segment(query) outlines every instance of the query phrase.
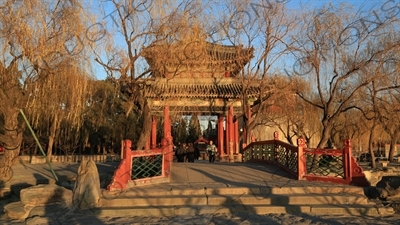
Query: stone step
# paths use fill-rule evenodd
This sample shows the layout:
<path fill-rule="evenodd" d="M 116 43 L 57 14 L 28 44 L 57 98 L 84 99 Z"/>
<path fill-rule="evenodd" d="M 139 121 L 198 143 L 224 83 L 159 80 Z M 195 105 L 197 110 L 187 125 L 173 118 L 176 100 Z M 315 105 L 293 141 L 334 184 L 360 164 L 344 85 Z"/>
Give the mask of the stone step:
<path fill-rule="evenodd" d="M 353 204 L 368 205 L 368 199 L 362 195 L 352 194 L 354 195 L 346 194 L 322 194 L 304 195 L 300 194 L 282 195 L 271 194 L 255 195 L 243 194 L 245 195 L 206 195 L 177 195 L 173 196 L 169 195 L 165 196 L 138 196 L 109 198 L 104 198 L 100 199 L 100 207 L 111 207 L 150 206 L 172 206 L 207 205 L 211 206 L 216 205 L 236 204 L 251 205 L 301 205 L 336 204 L 338 205 L 343 204 Z"/>
<path fill-rule="evenodd" d="M 339 186 L 323 187 L 271 187 L 273 188 L 265 187 L 261 188 L 239 187 L 215 188 L 182 188 L 176 185 L 176 188 L 167 189 L 159 188 L 154 188 L 138 187 L 122 191 L 117 191 L 111 192 L 104 190 L 103 195 L 113 199 L 113 196 L 125 197 L 142 196 L 165 196 L 172 195 L 170 196 L 201 195 L 233 195 L 250 194 L 254 195 L 263 194 L 275 194 L 277 195 L 288 194 L 353 194 L 364 195 L 364 189 L 361 187 L 349 186 L 337 187 Z"/>
<path fill-rule="evenodd" d="M 359 216 L 382 216 L 395 214 L 392 208 L 376 207 L 361 205 L 347 205 L 343 206 L 331 205 L 302 206 L 290 205 L 285 206 L 257 205 L 246 206 L 241 204 L 227 204 L 229 205 L 213 206 L 172 206 L 146 207 L 142 206 L 130 207 L 104 207 L 96 209 L 94 213 L 99 216 L 110 217 L 146 216 L 147 217 L 176 216 L 201 215 L 205 214 L 232 213 L 230 214 L 239 213 L 256 214 L 260 215 L 274 213 L 272 214 L 289 213 L 303 213 L 313 215 L 336 215 Z"/>

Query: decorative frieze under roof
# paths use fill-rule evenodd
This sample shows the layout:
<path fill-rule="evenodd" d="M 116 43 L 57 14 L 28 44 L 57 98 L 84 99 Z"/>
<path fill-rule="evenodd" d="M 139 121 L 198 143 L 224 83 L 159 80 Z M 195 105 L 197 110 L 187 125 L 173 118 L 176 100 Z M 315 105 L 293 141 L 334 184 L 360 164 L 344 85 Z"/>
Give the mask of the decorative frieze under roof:
<path fill-rule="evenodd" d="M 260 91 L 260 87 L 259 83 L 245 81 L 238 78 L 219 78 L 221 79 L 213 78 L 179 78 L 173 79 L 158 78 L 150 80 L 146 80 L 144 88 L 144 97 L 149 98 L 163 99 L 170 98 L 197 98 L 204 99 L 202 98 L 211 99 L 242 99 L 244 94 L 248 98 L 255 98 L 259 96 Z"/>
<path fill-rule="evenodd" d="M 260 84 L 256 82 L 251 82 L 247 80 L 243 80 L 238 78 L 191 78 L 177 78 L 173 79 L 159 78 L 153 79 L 145 79 L 142 90 L 153 114 L 162 114 L 163 107 L 166 105 L 170 106 L 171 113 L 187 114 L 198 113 L 205 115 L 226 114 L 229 106 L 233 106 L 235 116 L 243 114 L 243 100 L 245 99 L 249 104 L 258 99 L 260 92 Z"/>

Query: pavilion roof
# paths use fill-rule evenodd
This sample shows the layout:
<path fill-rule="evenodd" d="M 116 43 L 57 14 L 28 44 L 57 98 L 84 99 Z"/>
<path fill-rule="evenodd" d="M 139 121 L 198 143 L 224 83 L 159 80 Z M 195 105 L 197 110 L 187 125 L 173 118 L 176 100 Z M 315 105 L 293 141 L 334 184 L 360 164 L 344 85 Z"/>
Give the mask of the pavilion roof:
<path fill-rule="evenodd" d="M 147 47 L 143 52 L 145 58 L 153 71 L 154 76 L 161 77 L 168 68 L 173 70 L 187 66 L 190 67 L 197 68 L 202 65 L 212 68 L 228 68 L 234 74 L 241 70 L 250 60 L 253 56 L 254 52 L 254 48 L 245 48 L 241 45 L 237 46 L 229 46 L 206 42 L 205 40 L 194 40 L 183 43 L 155 44 Z"/>

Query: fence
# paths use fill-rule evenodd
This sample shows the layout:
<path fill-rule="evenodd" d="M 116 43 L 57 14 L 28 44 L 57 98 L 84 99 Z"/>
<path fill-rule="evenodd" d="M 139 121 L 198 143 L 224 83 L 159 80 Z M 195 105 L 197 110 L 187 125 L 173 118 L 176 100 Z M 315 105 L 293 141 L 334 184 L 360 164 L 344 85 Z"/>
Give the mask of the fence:
<path fill-rule="evenodd" d="M 50 161 L 53 162 L 78 163 L 84 160 L 90 160 L 88 159 L 95 161 L 96 163 L 111 162 L 120 161 L 120 156 L 118 155 L 52 155 Z M 19 156 L 19 160 L 25 163 L 36 164 L 44 164 L 46 163 L 46 159 L 42 156 L 37 156 L 21 155 L 23 156 Z"/>
<path fill-rule="evenodd" d="M 123 189 L 140 185 L 169 182 L 171 165 L 173 160 L 173 152 L 172 145 L 168 143 L 168 139 L 163 139 L 161 143 L 161 148 L 148 150 L 131 150 L 131 140 L 125 140 L 123 144 L 123 158 L 120 163 L 119 167 L 115 170 L 114 175 L 110 184 L 107 189 L 110 191 Z"/>
<path fill-rule="evenodd" d="M 362 186 L 370 186 L 365 176 L 362 169 L 352 156 L 351 149 L 351 140 L 344 140 L 344 149 L 328 149 L 306 148 L 306 144 L 304 139 L 298 139 L 296 146 L 280 141 L 276 132 L 274 134 L 274 140 L 255 142 L 250 143 L 243 151 L 243 161 L 260 161 L 275 164 L 286 171 L 298 180 L 308 180 L 321 181 Z"/>

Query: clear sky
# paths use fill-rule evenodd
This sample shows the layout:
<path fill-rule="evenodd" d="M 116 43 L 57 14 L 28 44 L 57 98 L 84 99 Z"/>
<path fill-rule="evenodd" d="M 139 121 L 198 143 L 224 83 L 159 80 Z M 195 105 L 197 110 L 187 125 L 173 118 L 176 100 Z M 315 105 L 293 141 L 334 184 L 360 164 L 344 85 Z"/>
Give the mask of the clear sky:
<path fill-rule="evenodd" d="M 390 0 L 379 1 L 377 0 L 350 0 L 346 1 L 316 0 L 268 0 L 271 2 L 283 2 L 289 9 L 297 11 L 308 10 L 325 5 L 333 4 L 336 5 L 343 4 L 348 4 L 353 5 L 356 10 L 362 7 L 364 12 L 370 12 L 372 13 L 374 9 L 378 11 L 384 3 L 392 1 Z M 116 14 L 114 6 L 108 1 L 98 1 L 92 2 L 90 7 L 93 12 L 97 15 L 96 22 L 101 23 L 108 29 L 115 29 L 116 27 L 113 17 L 116 18 Z M 102 67 L 94 61 L 93 66 L 93 71 L 97 79 L 103 79 L 106 77 L 106 73 Z M 123 41 L 121 37 L 115 36 L 113 42 L 118 43 Z M 146 3 L 150 3 L 153 1 L 161 1 L 159 0 L 141 0 L 138 2 L 145 2 L 144 6 L 147 6 Z M 400 0 L 392 0 L 394 3 L 392 4 L 400 3 Z M 101 40 L 95 43 L 102 44 Z M 253 2 L 258 2 L 257 0 Z M 216 0 L 217 2 L 220 0 Z"/>

